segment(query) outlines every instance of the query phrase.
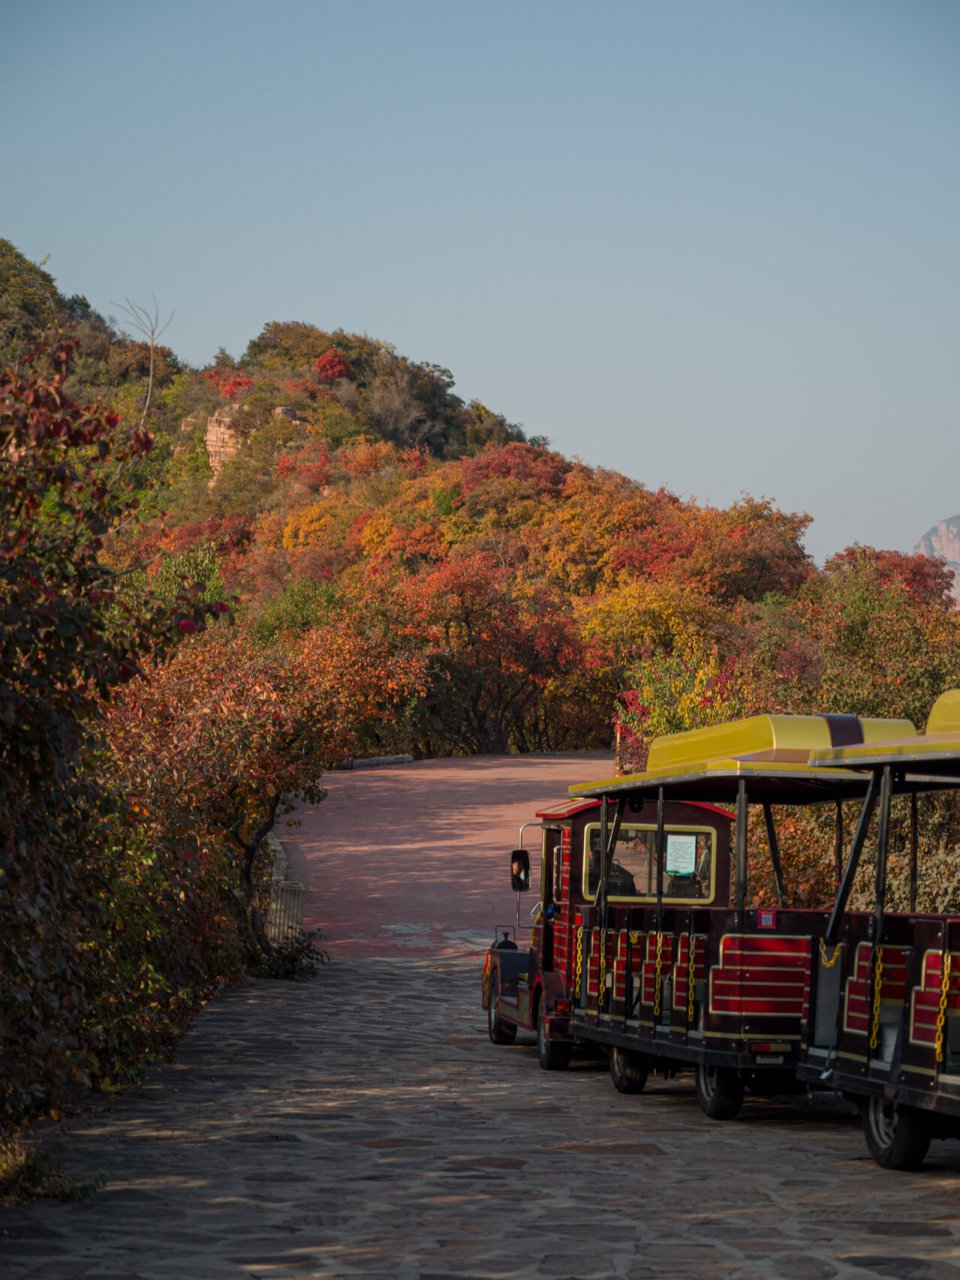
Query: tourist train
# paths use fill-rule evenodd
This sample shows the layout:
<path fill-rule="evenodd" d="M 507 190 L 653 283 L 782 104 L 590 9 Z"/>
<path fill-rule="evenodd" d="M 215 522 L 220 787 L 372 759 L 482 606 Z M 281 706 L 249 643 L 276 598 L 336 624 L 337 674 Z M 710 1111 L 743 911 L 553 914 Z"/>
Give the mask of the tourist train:
<path fill-rule="evenodd" d="M 937 865 L 923 841 L 924 796 L 960 788 L 960 689 L 938 698 L 922 735 L 910 721 L 836 716 L 762 716 L 659 738 L 651 745 L 646 770 L 571 787 L 568 800 L 539 811 L 539 891 L 528 944 L 518 945 L 516 928 L 499 929 L 484 962 L 482 996 L 492 1042 L 511 1044 L 520 1027 L 536 1033 L 538 1061 L 547 1071 L 565 1068 L 578 1048 L 607 1053 L 613 1085 L 624 1093 L 641 1093 L 651 1072 L 693 1071 L 699 1105 L 714 1120 L 736 1117 L 747 1091 L 768 1094 L 832 1088 L 858 1101 L 867 1144 L 878 1164 L 899 1170 L 920 1167 L 932 1138 L 960 1134 L 960 915 L 916 909 L 931 898 Z M 790 849 L 781 847 L 780 829 L 810 812 L 823 814 L 813 826 L 829 835 L 836 897 L 815 907 L 793 905 Z M 908 864 L 909 909 L 886 910 L 891 860 Z M 511 853 L 511 885 L 521 894 L 532 886 L 531 852 L 522 846 Z M 893 837 L 907 831 L 905 849 Z"/>

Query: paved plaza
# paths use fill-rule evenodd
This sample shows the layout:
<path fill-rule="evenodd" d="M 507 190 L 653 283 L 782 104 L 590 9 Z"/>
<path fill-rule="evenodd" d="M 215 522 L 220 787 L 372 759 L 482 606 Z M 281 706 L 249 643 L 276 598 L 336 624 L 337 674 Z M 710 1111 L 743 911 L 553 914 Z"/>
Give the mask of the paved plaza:
<path fill-rule="evenodd" d="M 565 784 L 603 773 L 602 761 L 534 760 L 437 762 L 334 775 L 329 798 L 282 838 L 307 885 L 308 923 L 322 924 L 335 961 L 308 985 L 253 981 L 210 1002 L 170 1063 L 151 1069 L 140 1088 L 106 1100 L 68 1125 L 67 1169 L 78 1178 L 106 1177 L 105 1189 L 76 1204 L 41 1202 L 0 1212 L 1 1280 L 339 1280 L 465 1280 L 696 1277 L 903 1277 L 960 1278 L 960 1143 L 935 1143 L 920 1174 L 882 1172 L 868 1157 L 857 1122 L 835 1097 L 748 1101 L 737 1122 L 711 1123 L 699 1111 L 690 1080 L 653 1081 L 640 1097 L 616 1094 L 602 1062 L 575 1059 L 570 1072 L 542 1072 L 531 1037 L 507 1049 L 490 1044 L 479 996 L 483 948 L 492 928 L 514 914 L 506 855 L 533 803 L 562 795 Z"/>

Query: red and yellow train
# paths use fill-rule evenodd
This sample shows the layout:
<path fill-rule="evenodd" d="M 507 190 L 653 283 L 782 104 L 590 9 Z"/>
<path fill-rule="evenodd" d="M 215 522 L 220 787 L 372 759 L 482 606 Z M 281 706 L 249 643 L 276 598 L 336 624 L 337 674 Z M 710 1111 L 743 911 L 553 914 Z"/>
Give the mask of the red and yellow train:
<path fill-rule="evenodd" d="M 960 916 L 915 911 L 921 872 L 918 795 L 960 787 L 960 690 L 939 699 L 922 736 L 909 721 L 833 716 L 763 716 L 656 740 L 645 771 L 573 787 L 568 801 L 540 811 L 539 899 L 528 945 L 521 947 L 507 933 L 492 944 L 484 966 L 483 997 L 492 1041 L 509 1044 L 521 1027 L 536 1032 L 539 1063 L 548 1070 L 564 1068 L 579 1045 L 607 1052 L 613 1084 L 622 1092 L 641 1092 L 651 1071 L 693 1070 L 700 1107 L 713 1119 L 730 1119 L 739 1112 L 746 1090 L 772 1092 L 832 1087 L 859 1100 L 870 1152 L 885 1167 L 917 1168 L 933 1136 L 949 1136 L 960 1113 Z M 798 807 L 831 806 L 837 898 L 813 909 L 790 902 L 777 824 Z M 911 805 L 911 911 L 884 910 L 890 856 L 891 805 Z M 511 853 L 513 887 L 522 892 L 534 879 L 527 849 Z M 864 849 L 875 849 L 871 901 L 850 908 L 853 885 L 863 898 Z M 753 905 L 761 859 L 776 893 L 773 906 Z M 857 815 L 847 850 L 844 813 Z"/>

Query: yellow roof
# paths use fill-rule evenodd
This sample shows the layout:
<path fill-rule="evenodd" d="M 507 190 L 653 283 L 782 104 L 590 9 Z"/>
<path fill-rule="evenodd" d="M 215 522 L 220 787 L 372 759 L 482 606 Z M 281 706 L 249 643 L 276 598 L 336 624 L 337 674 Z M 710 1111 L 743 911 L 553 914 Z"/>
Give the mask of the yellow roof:
<path fill-rule="evenodd" d="M 593 796 L 669 788 L 672 798 L 699 799 L 726 803 L 735 799 L 739 779 L 752 778 L 751 795 L 777 803 L 815 802 L 842 794 L 860 795 L 866 784 L 851 771 L 811 767 L 811 755 L 839 740 L 872 742 L 915 731 L 908 720 L 858 719 L 854 717 L 761 715 L 709 728 L 662 736 L 652 744 L 646 771 L 571 787 L 572 796 Z"/>
<path fill-rule="evenodd" d="M 916 732 L 910 720 L 882 720 L 839 717 L 791 715 L 759 715 L 718 726 L 661 736 L 654 741 L 649 752 L 647 772 L 652 773 L 708 760 L 729 759 L 806 764 L 812 751 L 833 746 L 840 729 L 846 729 L 849 734 L 868 742 Z"/>
<path fill-rule="evenodd" d="M 930 712 L 926 728 L 926 735 L 949 733 L 960 737 L 960 689 L 951 689 L 939 696 Z"/>
<path fill-rule="evenodd" d="M 888 739 L 818 751 L 811 756 L 811 764 L 818 767 L 877 768 L 885 764 L 905 766 L 918 765 L 924 773 L 942 778 L 960 778 L 960 689 L 952 689 L 941 695 L 932 707 L 924 734 L 891 735 Z"/>

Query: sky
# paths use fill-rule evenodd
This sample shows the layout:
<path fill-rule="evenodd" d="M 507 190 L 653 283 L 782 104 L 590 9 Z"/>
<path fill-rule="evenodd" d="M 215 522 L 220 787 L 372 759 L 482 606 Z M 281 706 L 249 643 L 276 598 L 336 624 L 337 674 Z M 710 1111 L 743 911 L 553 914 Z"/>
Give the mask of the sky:
<path fill-rule="evenodd" d="M 371 335 L 413 359 L 448 367 L 463 400 L 479 400 L 564 453 L 710 505 L 727 506 L 745 492 L 813 517 L 805 544 L 819 562 L 852 542 L 910 551 L 929 527 L 960 509 L 960 0 L 401 0 L 165 0 L 0 0 L 0 235 L 53 274 L 59 288 L 122 322 L 125 299 L 173 315 L 164 339 L 182 359 L 201 367 L 222 347 L 238 357 L 268 321 L 294 320 Z"/>

